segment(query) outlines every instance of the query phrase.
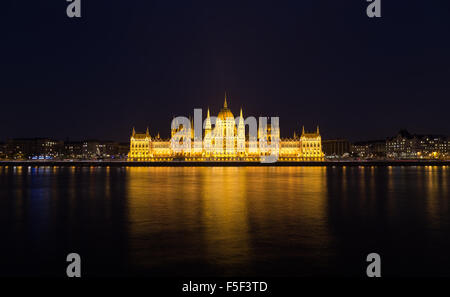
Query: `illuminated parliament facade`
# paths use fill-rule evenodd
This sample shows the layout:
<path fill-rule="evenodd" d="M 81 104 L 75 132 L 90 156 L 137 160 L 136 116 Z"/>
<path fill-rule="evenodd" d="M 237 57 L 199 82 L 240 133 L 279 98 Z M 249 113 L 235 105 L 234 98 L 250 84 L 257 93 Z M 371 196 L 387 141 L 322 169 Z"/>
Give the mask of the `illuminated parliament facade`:
<path fill-rule="evenodd" d="M 322 161 L 324 157 L 322 150 L 321 139 L 318 126 L 314 133 L 306 133 L 304 127 L 300 136 L 294 134 L 293 138 L 280 138 L 280 128 L 267 123 L 263 128 L 259 127 L 255 137 L 251 137 L 250 133 L 246 133 L 244 118 L 241 108 L 239 117 L 235 119 L 227 104 L 226 95 L 224 105 L 217 117 L 213 128 L 209 110 L 203 124 L 202 137 L 194 137 L 193 122 L 185 128 L 181 125 L 172 126 L 171 139 L 162 139 L 159 135 L 151 137 L 148 127 L 145 133 L 137 133 L 133 127 L 130 142 L 130 150 L 128 154 L 128 161 L 147 161 L 164 162 L 177 160 L 192 161 L 210 161 L 214 162 L 227 161 L 252 161 L 259 162 L 264 155 L 276 154 L 278 162 L 289 161 Z M 189 145 L 181 147 L 177 146 L 182 140 Z"/>

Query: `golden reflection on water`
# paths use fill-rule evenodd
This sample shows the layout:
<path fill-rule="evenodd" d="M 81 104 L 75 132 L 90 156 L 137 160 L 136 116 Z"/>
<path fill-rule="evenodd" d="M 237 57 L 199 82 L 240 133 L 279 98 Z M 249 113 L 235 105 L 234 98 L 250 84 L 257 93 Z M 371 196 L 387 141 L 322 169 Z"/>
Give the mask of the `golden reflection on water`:
<path fill-rule="evenodd" d="M 444 199 L 448 196 L 448 182 L 447 171 L 443 168 L 436 166 L 429 166 L 424 170 L 426 171 L 425 175 L 426 179 L 423 190 L 425 197 L 426 204 L 426 208 L 428 215 L 428 219 L 429 223 L 432 228 L 438 228 L 444 221 L 442 217 L 442 210 L 448 209 L 449 205 L 448 199 Z"/>
<path fill-rule="evenodd" d="M 200 193 L 202 201 L 202 223 L 205 229 L 204 234 L 206 246 L 206 253 L 212 257 L 213 261 L 221 265 L 226 265 L 236 261 L 241 262 L 247 262 L 249 251 L 248 235 L 249 235 L 247 200 L 247 176 L 245 171 L 238 168 L 229 168 L 219 167 L 208 170 L 200 169 L 202 175 L 200 187 Z"/>
<path fill-rule="evenodd" d="M 196 254 L 192 255 L 186 250 L 184 255 L 178 255 L 186 261 L 194 262 L 199 258 L 206 259 L 210 264 L 222 266 L 226 274 L 227 266 L 240 267 L 248 267 L 253 262 L 262 260 L 253 248 L 254 244 L 271 246 L 277 238 L 286 241 L 287 246 L 301 243 L 308 253 L 317 254 L 328 245 L 328 232 L 326 220 L 326 197 L 327 191 L 325 167 L 292 167 L 288 168 L 272 167 L 255 167 L 237 168 L 233 167 L 151 168 L 131 167 L 127 169 L 127 189 L 130 226 L 131 250 L 137 251 L 132 255 L 136 264 L 151 265 L 151 263 L 142 263 L 142 256 L 147 248 L 155 252 L 154 248 L 163 242 L 167 245 L 177 244 L 178 240 L 172 237 L 181 237 L 184 243 L 191 243 L 185 248 Z M 152 261 L 156 266 L 159 257 L 169 257 L 168 253 L 162 245 Z M 270 259 L 270 253 L 264 253 L 264 260 Z M 278 238 L 280 233 L 287 237 Z"/>

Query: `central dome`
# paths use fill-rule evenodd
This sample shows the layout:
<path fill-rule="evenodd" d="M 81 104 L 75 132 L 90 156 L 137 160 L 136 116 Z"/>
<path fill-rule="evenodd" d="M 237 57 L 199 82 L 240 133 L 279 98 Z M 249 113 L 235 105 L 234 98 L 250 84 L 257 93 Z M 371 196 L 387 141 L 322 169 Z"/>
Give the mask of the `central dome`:
<path fill-rule="evenodd" d="M 227 106 L 226 93 L 225 95 L 225 99 L 223 108 L 221 110 L 218 115 L 218 119 L 223 120 L 221 121 L 226 121 L 226 120 L 231 118 L 234 122 L 234 117 L 230 109 L 229 110 Z"/>

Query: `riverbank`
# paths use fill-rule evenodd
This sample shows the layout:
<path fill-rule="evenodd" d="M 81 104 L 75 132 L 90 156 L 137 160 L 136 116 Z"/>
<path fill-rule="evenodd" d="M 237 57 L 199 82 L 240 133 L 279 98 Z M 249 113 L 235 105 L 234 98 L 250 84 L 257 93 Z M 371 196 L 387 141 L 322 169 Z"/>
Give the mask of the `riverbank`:
<path fill-rule="evenodd" d="M 0 166 L 4 167 L 9 166 L 32 166 L 36 167 L 47 166 L 65 166 L 88 167 L 92 166 L 103 167 L 113 166 L 116 167 L 123 167 L 127 166 L 132 167 L 237 167 L 274 166 L 278 167 L 289 166 L 336 166 L 340 167 L 345 166 L 450 166 L 450 161 L 416 160 L 399 160 L 397 161 L 312 161 L 290 162 L 263 163 L 255 162 L 235 162 L 231 161 L 227 162 L 187 162 L 183 161 L 161 162 L 138 162 L 116 161 L 0 161 Z"/>

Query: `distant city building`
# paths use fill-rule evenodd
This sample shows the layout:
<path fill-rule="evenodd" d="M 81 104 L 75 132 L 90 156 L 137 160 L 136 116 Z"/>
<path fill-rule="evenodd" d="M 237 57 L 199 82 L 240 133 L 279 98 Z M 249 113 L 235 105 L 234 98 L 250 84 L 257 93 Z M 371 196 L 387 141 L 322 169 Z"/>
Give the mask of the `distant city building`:
<path fill-rule="evenodd" d="M 177 159 L 183 159 L 189 161 L 232 161 L 236 160 L 245 161 L 260 161 L 262 157 L 275 153 L 278 157 L 278 161 L 318 161 L 323 160 L 322 143 L 318 126 L 315 132 L 307 133 L 303 127 L 300 137 L 294 136 L 294 138 L 280 139 L 280 132 L 279 127 L 274 127 L 268 123 L 264 129 L 260 126 L 257 132 L 257 139 L 252 139 L 246 134 L 243 114 L 241 109 L 239 118 L 235 119 L 227 104 L 227 99 L 225 95 L 224 105 L 219 113 L 214 128 L 212 128 L 209 109 L 206 116 L 204 135 L 198 138 L 194 136 L 194 131 L 193 127 L 186 128 L 181 125 L 171 131 L 171 139 L 161 139 L 159 135 L 152 138 L 147 127 L 146 133 L 137 133 L 133 127 L 129 148 L 128 161 L 171 161 Z M 173 144 L 185 143 L 187 139 L 190 145 L 181 150 L 175 150 Z M 276 147 L 260 146 L 261 141 L 265 143 L 271 143 Z"/>
<path fill-rule="evenodd" d="M 410 134 L 407 130 L 402 130 L 394 137 L 388 138 L 386 142 L 387 155 L 389 158 L 402 159 L 446 159 L 450 156 L 449 151 L 450 150 L 448 137 L 441 135 L 426 135 Z"/>
<path fill-rule="evenodd" d="M 55 159 L 59 158 L 62 154 L 63 146 L 63 142 L 50 139 L 46 138 L 18 138 L 8 140 L 6 144 L 6 156 L 8 159 L 25 160 L 23 159 L 38 160 L 48 160 Z"/>
<path fill-rule="evenodd" d="M 65 159 L 70 160 L 85 160 L 108 159 L 126 159 L 129 147 L 128 143 L 119 144 L 118 142 L 110 141 L 89 140 L 85 141 L 59 141 L 46 138 L 18 138 L 16 139 L 10 139 L 4 144 L 0 146 L 0 159 L 17 160 L 61 160 Z"/>
<path fill-rule="evenodd" d="M 110 141 L 87 140 L 85 141 L 77 141 L 73 142 L 66 141 L 64 144 L 64 159 L 83 159 L 87 160 L 98 159 L 119 159 L 125 157 L 120 155 L 120 146 L 118 142 Z"/>
<path fill-rule="evenodd" d="M 130 147 L 130 143 L 128 142 L 122 142 L 118 144 L 118 150 L 117 159 L 127 159 Z M 159 133 L 158 136 L 159 138 Z"/>
<path fill-rule="evenodd" d="M 351 153 L 351 146 L 350 142 L 346 139 L 336 139 L 332 140 L 322 140 L 322 149 L 326 157 L 341 157 L 347 155 Z"/>
<path fill-rule="evenodd" d="M 63 154 L 65 159 L 84 159 L 83 146 L 83 142 L 81 141 L 66 141 L 64 144 L 64 152 Z"/>
<path fill-rule="evenodd" d="M 352 144 L 352 154 L 361 158 L 382 158 L 386 157 L 386 141 L 384 140 L 375 140 L 371 141 L 368 141 L 356 142 Z"/>
<path fill-rule="evenodd" d="M 0 159 L 6 159 L 6 144 L 2 142 L 0 144 Z"/>

